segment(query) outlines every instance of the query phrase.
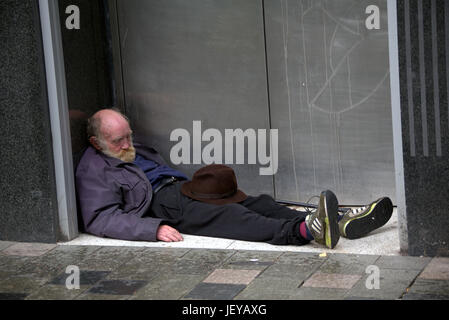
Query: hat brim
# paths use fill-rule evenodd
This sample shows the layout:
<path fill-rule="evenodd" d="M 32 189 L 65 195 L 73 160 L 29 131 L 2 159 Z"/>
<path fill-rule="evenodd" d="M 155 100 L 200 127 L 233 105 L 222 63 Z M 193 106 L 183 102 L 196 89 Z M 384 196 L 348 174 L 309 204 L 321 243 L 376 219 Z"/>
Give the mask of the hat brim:
<path fill-rule="evenodd" d="M 184 183 L 183 183 L 181 187 L 181 192 L 186 196 L 192 199 L 203 202 L 207 203 L 220 205 L 233 203 L 237 203 L 243 201 L 248 197 L 245 193 L 238 189 L 237 190 L 233 195 L 225 198 L 215 199 L 211 199 L 201 198 L 192 194 L 190 187 L 191 188 L 192 181 L 188 181 Z"/>

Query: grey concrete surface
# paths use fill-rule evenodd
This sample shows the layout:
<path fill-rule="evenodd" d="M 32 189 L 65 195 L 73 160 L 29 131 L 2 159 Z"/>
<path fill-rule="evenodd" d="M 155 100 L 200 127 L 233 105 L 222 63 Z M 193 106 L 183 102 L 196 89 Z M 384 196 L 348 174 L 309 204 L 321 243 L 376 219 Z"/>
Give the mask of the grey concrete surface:
<path fill-rule="evenodd" d="M 107 246 L 29 244 L 0 241 L 0 300 L 184 300 L 364 300 L 368 299 L 385 300 L 449 300 L 449 258 L 437 258 L 364 254 L 303 252 L 272 250 L 274 251 L 231 249 Z"/>

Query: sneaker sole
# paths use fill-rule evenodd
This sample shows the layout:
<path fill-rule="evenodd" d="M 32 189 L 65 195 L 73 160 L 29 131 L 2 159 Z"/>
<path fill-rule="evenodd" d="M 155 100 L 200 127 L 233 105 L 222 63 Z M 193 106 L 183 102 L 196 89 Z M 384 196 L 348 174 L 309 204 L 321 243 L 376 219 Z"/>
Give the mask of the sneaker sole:
<path fill-rule="evenodd" d="M 364 236 L 373 231 L 381 227 L 387 223 L 392 216 L 393 206 L 391 200 L 388 198 L 382 198 L 381 200 L 372 205 L 371 211 L 362 217 L 357 218 L 348 222 L 345 227 L 345 236 L 349 239 L 357 239 Z"/>
<path fill-rule="evenodd" d="M 325 221 L 326 227 L 326 232 L 325 236 L 326 246 L 332 250 L 337 244 L 339 240 L 340 236 L 339 228 L 337 219 L 338 215 L 338 201 L 335 195 L 332 191 L 327 190 L 325 197 L 325 207 L 326 217 Z"/>

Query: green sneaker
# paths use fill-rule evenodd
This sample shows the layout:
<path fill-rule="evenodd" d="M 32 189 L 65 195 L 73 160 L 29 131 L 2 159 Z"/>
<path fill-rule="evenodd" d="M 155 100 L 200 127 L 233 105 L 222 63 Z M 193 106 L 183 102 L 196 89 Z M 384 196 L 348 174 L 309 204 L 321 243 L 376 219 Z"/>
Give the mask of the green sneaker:
<path fill-rule="evenodd" d="M 346 212 L 338 223 L 340 234 L 349 239 L 356 239 L 364 236 L 376 229 L 380 228 L 388 222 L 392 215 L 393 207 L 391 199 L 387 197 L 383 197 L 366 206 L 356 209 L 351 209 Z"/>
<path fill-rule="evenodd" d="M 338 201 L 334 193 L 329 190 L 321 192 L 318 208 L 312 213 L 307 216 L 305 222 L 308 229 L 317 243 L 324 245 L 330 249 L 334 248 L 339 240 L 340 236 L 337 219 L 338 215 Z"/>

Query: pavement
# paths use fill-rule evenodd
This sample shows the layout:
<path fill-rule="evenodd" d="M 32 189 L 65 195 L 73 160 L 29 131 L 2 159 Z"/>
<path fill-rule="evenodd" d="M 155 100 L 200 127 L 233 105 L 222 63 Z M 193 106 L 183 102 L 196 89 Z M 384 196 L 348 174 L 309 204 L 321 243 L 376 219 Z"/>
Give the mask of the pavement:
<path fill-rule="evenodd" d="M 48 244 L 0 242 L 0 300 L 202 300 L 403 300 L 449 300 L 449 257 L 416 257 L 396 255 L 358 254 L 349 253 L 280 251 L 225 249 L 133 246 Z"/>
<path fill-rule="evenodd" d="M 0 300 L 174 300 L 187 302 L 207 300 L 285 301 L 290 300 L 449 300 L 449 257 L 415 257 L 400 255 L 396 208 L 390 222 L 361 239 L 353 240 L 341 238 L 336 248 L 331 250 L 313 242 L 303 246 L 276 246 L 268 244 L 198 236 L 184 235 L 184 241 L 175 243 L 130 241 L 108 239 L 82 234 L 72 241 L 54 244 L 8 242 L 0 240 Z"/>

